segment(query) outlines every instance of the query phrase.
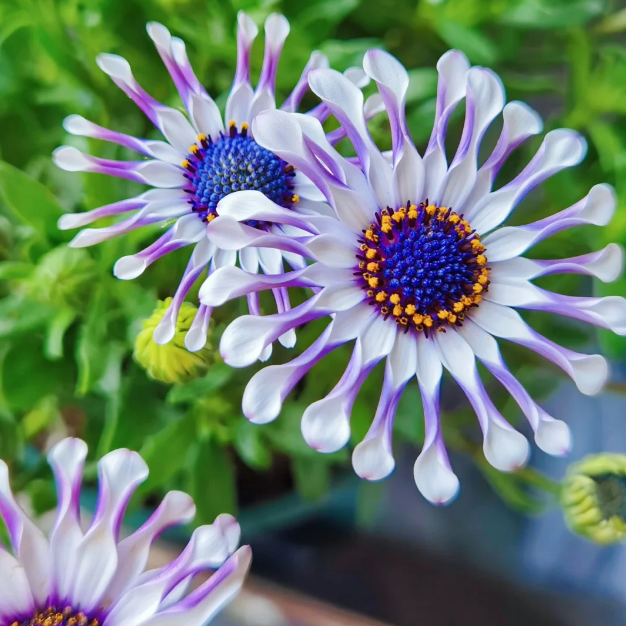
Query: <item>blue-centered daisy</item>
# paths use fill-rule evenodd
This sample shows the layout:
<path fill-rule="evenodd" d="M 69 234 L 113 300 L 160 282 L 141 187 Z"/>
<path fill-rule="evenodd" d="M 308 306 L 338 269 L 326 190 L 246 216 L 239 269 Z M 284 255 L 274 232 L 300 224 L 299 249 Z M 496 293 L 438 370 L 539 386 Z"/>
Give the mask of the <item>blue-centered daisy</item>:
<path fill-rule="evenodd" d="M 290 164 L 255 141 L 250 125 L 259 112 L 276 108 L 275 87 L 278 62 L 290 26 L 282 15 L 272 14 L 265 21 L 265 57 L 259 81 L 254 90 L 250 82 L 250 51 L 258 30 L 252 19 L 240 11 L 238 18 L 238 50 L 236 74 L 226 105 L 226 126 L 216 104 L 203 87 L 191 68 L 183 41 L 171 35 L 162 24 L 149 23 L 147 29 L 180 95 L 187 114 L 156 101 L 137 83 L 126 60 L 117 55 L 103 54 L 97 58 L 98 65 L 140 108 L 167 141 L 140 139 L 103 128 L 77 115 L 70 115 L 63 124 L 68 132 L 118 144 L 145 157 L 136 161 L 117 161 L 89 156 L 72 147 L 59 147 L 54 154 L 55 163 L 64 170 L 103 173 L 145 184 L 153 188 L 137 197 L 118 202 L 83 213 L 64 215 L 58 223 L 61 230 L 82 227 L 100 219 L 131 213 L 129 217 L 108 227 L 83 229 L 69 245 L 76 247 L 90 246 L 147 225 L 174 222 L 157 241 L 138 253 L 118 260 L 113 271 L 119 279 L 135 279 L 153 262 L 176 249 L 193 246 L 193 252 L 178 289 L 154 334 L 155 341 L 163 345 L 173 339 L 179 311 L 191 287 L 207 267 L 209 272 L 238 262 L 249 272 L 282 273 L 284 260 L 293 268 L 301 268 L 304 262 L 298 256 L 271 248 L 235 252 L 207 239 L 206 232 L 216 215 L 219 200 L 239 190 L 255 190 L 271 201 L 293 213 L 292 219 L 277 227 L 263 218 L 247 222 L 261 233 L 298 233 L 299 215 L 323 211 L 324 197 L 307 178 Z M 327 57 L 314 51 L 295 88 L 282 105 L 283 111 L 296 111 L 308 89 L 307 76 L 314 69 L 328 66 Z M 205 345 L 212 308 L 202 304 L 185 338 L 186 347 L 193 352 Z M 287 290 L 278 287 L 274 293 L 278 312 L 287 312 L 290 306 Z M 345 74 L 361 87 L 369 81 L 361 69 L 351 68 Z M 325 120 L 331 112 L 322 103 L 308 113 L 313 118 Z M 257 315 L 260 311 L 257 294 L 250 294 L 248 301 L 250 313 Z M 286 346 L 293 346 L 295 334 L 290 330 L 279 340 Z M 379 102 L 371 99 L 365 114 L 370 116 L 379 110 Z M 341 130 L 329 137 L 334 143 L 344 136 Z M 270 345 L 262 357 L 269 357 Z"/>
<path fill-rule="evenodd" d="M 148 467 L 137 453 L 121 449 L 105 455 L 98 464 L 99 489 L 97 507 L 89 526 L 84 531 L 81 522 L 80 497 L 83 468 L 87 452 L 87 445 L 79 439 L 64 439 L 50 451 L 48 458 L 56 480 L 58 499 L 55 523 L 47 537 L 19 506 L 11 490 L 7 465 L 0 459 L 0 514 L 7 527 L 11 542 L 10 551 L 0 547 L 0 626 L 177 626 L 183 623 L 192 626 L 202 626 L 238 593 L 252 560 L 249 546 L 238 548 L 240 529 L 234 517 L 220 514 L 213 524 L 197 528 L 180 556 L 168 564 L 152 569 L 146 569 L 151 545 L 165 528 L 189 522 L 195 514 L 193 499 L 185 493 L 175 491 L 168 493 L 149 519 L 133 533 L 123 538 L 120 531 L 125 509 L 136 488 L 148 477 Z M 197 576 L 207 574 L 211 576 L 197 586 L 192 584 Z"/>
<path fill-rule="evenodd" d="M 519 175 L 495 191 L 493 181 L 512 150 L 543 129 L 538 114 L 520 101 L 506 104 L 501 80 L 490 69 L 471 67 L 462 52 L 450 51 L 440 59 L 436 114 L 432 135 L 423 156 L 414 147 L 403 112 L 409 74 L 395 58 L 377 49 L 365 55 L 364 72 L 376 82 L 389 116 L 393 150 L 383 155 L 370 138 L 363 112 L 363 94 L 339 73 L 323 68 L 310 73 L 310 86 L 339 121 L 354 146 L 360 166 L 342 157 L 328 142 L 319 121 L 296 114 L 269 111 L 257 117 L 252 128 L 259 144 L 298 167 L 323 193 L 335 216 L 309 216 L 309 235 L 291 240 L 276 235 L 271 244 L 312 259 L 308 267 L 276 277 L 260 277 L 233 267 L 216 270 L 201 287 L 200 300 L 212 307 L 230 298 L 268 288 L 303 286 L 313 288 L 314 296 L 289 312 L 257 318 L 240 317 L 227 328 L 220 343 L 224 361 L 236 367 L 249 366 L 274 338 L 313 319 L 331 315 L 330 324 L 314 344 L 289 363 L 264 368 L 247 384 L 242 410 L 252 422 L 263 423 L 276 419 L 286 396 L 315 363 L 342 344 L 355 341 L 351 359 L 340 381 L 326 397 L 308 406 L 302 418 L 302 432 L 309 445 L 324 453 L 344 447 L 350 436 L 350 412 L 361 385 L 378 362 L 385 360 L 384 386 L 370 430 L 353 453 L 353 466 L 361 477 L 377 481 L 394 469 L 391 445 L 393 419 L 405 385 L 416 376 L 421 392 L 425 419 L 425 443 L 413 470 L 418 489 L 432 502 L 445 503 L 454 497 L 459 487 L 442 440 L 439 405 L 440 382 L 445 368 L 462 388 L 476 412 L 483 433 L 485 458 L 496 468 L 510 471 L 525 464 L 529 455 L 528 441 L 497 410 L 481 382 L 476 365 L 478 359 L 505 387 L 527 417 L 539 447 L 551 454 L 564 454 L 570 446 L 570 430 L 539 407 L 505 365 L 496 338 L 506 339 L 532 349 L 562 368 L 585 394 L 597 394 L 608 376 L 603 356 L 581 354 L 557 345 L 528 326 L 514 308 L 545 311 L 574 318 L 626 335 L 626 300 L 616 297 L 592 298 L 558 295 L 535 286 L 531 280 L 548 274 L 579 273 L 611 282 L 622 268 L 622 249 L 612 244 L 598 252 L 568 259 L 538 260 L 522 257 L 531 246 L 564 229 L 586 224 L 607 225 L 615 209 L 614 191 L 604 184 L 593 187 L 585 198 L 551 217 L 520 227 L 500 227 L 529 191 L 554 174 L 583 160 L 587 144 L 578 133 L 563 129 L 548 132 L 535 155 Z M 258 231 L 249 227 L 240 219 L 287 219 L 289 212 L 251 190 L 223 199 L 210 238 L 219 237 L 237 250 L 267 245 Z M 452 161 L 447 163 L 445 147 L 447 121 L 464 98 L 466 114 L 463 133 Z M 503 122 L 501 134 L 492 154 L 479 166 L 477 155 L 487 127 L 501 114 Z"/>

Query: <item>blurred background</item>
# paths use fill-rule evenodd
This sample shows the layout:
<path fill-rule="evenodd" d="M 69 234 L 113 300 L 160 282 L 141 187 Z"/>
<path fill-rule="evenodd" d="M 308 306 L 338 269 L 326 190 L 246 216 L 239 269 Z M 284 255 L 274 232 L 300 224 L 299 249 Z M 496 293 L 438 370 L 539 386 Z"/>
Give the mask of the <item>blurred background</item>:
<path fill-rule="evenodd" d="M 340 377 L 350 352 L 337 350 L 296 389 L 276 422 L 260 428 L 249 424 L 239 411 L 243 388 L 255 369 L 233 371 L 220 362 L 216 347 L 224 327 L 246 304 L 238 301 L 215 312 L 204 369 L 194 380 L 174 383 L 155 380 L 132 358 L 135 339 L 159 301 L 173 294 L 188 259 L 189 250 L 167 255 L 132 283 L 112 277 L 114 260 L 144 247 L 156 237 L 149 227 L 90 249 L 67 249 L 72 233 L 57 231 L 56 221 L 64 212 L 86 210 L 136 195 L 143 189 L 134 183 L 93 174 L 71 174 L 57 170 L 50 159 L 53 149 L 64 142 L 106 158 L 128 158 L 119 147 L 66 135 L 60 122 L 74 112 L 100 124 L 138 137 L 158 137 L 147 119 L 95 64 L 96 54 L 107 51 L 127 57 L 140 84 L 154 97 L 174 107 L 181 102 L 145 30 L 146 21 L 159 21 L 185 40 L 196 74 L 222 108 L 234 75 L 236 11 L 244 9 L 260 24 L 271 11 L 284 12 L 292 25 L 278 71 L 278 102 L 289 94 L 313 49 L 323 50 L 336 70 L 359 65 L 366 49 L 380 47 L 396 55 L 409 70 L 408 122 L 418 148 L 426 146 L 434 116 L 438 57 L 451 47 L 461 49 L 474 64 L 491 67 L 502 77 L 509 99 L 525 100 L 543 115 L 546 131 L 564 125 L 584 133 L 590 149 L 582 166 L 558 174 L 526 199 L 510 223 L 528 223 L 569 206 L 600 181 L 615 185 L 620 200 L 617 215 L 610 227 L 567 230 L 532 251 L 539 258 L 573 257 L 626 239 L 626 4 L 621 0 L 306 0 L 0 0 L 0 455 L 11 467 L 14 485 L 35 513 L 44 514 L 55 505 L 54 488 L 44 454 L 50 444 L 67 434 L 83 437 L 91 447 L 87 478 L 95 485 L 95 461 L 114 447 L 138 449 L 150 466 L 150 477 L 131 504 L 128 526 L 140 524 L 164 492 L 175 487 L 191 493 L 198 506 L 197 524 L 210 522 L 219 512 L 236 512 L 254 549 L 256 585 L 224 618 L 227 625 L 366 624 L 366 617 L 397 625 L 626 625 L 626 551 L 623 546 L 599 547 L 568 533 L 558 505 L 559 484 L 569 463 L 595 451 L 626 452 L 626 344 L 622 338 L 541 313 L 524 315 L 539 332 L 575 350 L 602 352 L 612 361 L 612 381 L 600 398 L 584 398 L 559 372 L 522 347 L 503 346 L 504 358 L 534 397 L 572 428 L 575 444 L 568 459 L 551 459 L 534 447 L 530 468 L 509 475 L 498 472 L 484 462 L 476 419 L 458 388 L 446 381 L 443 394 L 445 438 L 462 485 L 460 497 L 448 508 L 435 508 L 422 499 L 412 480 L 412 466 L 424 436 L 417 385 L 408 386 L 396 419 L 397 469 L 389 480 L 372 485 L 353 476 L 349 449 L 325 457 L 307 448 L 298 426 L 304 407 L 327 393 Z M 541 284 L 564 294 L 626 294 L 625 280 L 606 286 L 575 275 L 543 278 Z M 365 385 L 353 410 L 353 442 L 359 442 L 370 425 L 383 374 L 377 368 Z M 515 151 L 496 183 L 501 185 L 522 170 L 542 140 L 539 136 Z M 501 412 L 527 434 L 517 406 L 493 380 L 484 379 Z M 390 148 L 387 118 L 379 115 L 370 126 L 380 148 Z M 315 322 L 301 331 L 295 353 L 304 349 L 321 330 Z M 253 78 L 261 71 L 263 36 L 253 49 Z M 309 601 L 311 597 L 362 615 L 350 617 Z M 483 142 L 487 155 L 501 130 L 497 121 Z M 452 138 L 461 137 L 463 109 L 452 118 Z M 188 529 L 165 537 L 172 549 L 188 536 Z M 290 359 L 294 353 L 275 346 L 274 363 Z M 303 594 L 296 600 L 266 581 Z M 94 494 L 87 491 L 84 505 L 92 507 Z M 303 111 L 317 104 L 309 93 Z"/>

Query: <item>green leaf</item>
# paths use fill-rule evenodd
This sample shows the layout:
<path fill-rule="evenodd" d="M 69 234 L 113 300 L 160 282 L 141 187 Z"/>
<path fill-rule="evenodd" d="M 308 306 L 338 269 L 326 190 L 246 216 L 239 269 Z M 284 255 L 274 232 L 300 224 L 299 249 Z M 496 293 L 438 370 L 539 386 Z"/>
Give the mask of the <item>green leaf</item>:
<path fill-rule="evenodd" d="M 24 436 L 27 441 L 31 440 L 42 431 L 48 428 L 56 421 L 61 419 L 58 407 L 58 400 L 56 396 L 52 395 L 45 397 L 38 401 L 34 408 L 24 415 L 21 421 L 21 426 Z"/>
<path fill-rule="evenodd" d="M 144 493 L 163 486 L 179 472 L 191 464 L 195 448 L 197 447 L 196 426 L 193 413 L 189 411 L 183 418 L 174 421 L 153 436 L 147 438 L 139 453 L 147 464 L 150 472 L 148 480 L 140 487 L 140 492 Z"/>
<path fill-rule="evenodd" d="M 101 282 L 97 286 L 88 308 L 85 322 L 81 325 L 76 346 L 76 360 L 78 367 L 78 378 L 76 390 L 77 395 L 82 396 L 91 391 L 103 374 L 106 366 L 108 349 L 107 338 L 107 326 L 109 299 L 107 295 L 107 286 Z"/>
<path fill-rule="evenodd" d="M 195 458 L 190 477 L 190 492 L 196 504 L 197 512 L 195 521 L 199 524 L 211 523 L 220 513 L 236 514 L 236 488 L 234 468 L 225 448 L 219 445 L 212 437 L 197 445 Z"/>
<path fill-rule="evenodd" d="M 98 456 L 102 457 L 113 449 L 113 442 L 119 425 L 121 398 L 122 363 L 127 350 L 125 345 L 118 342 L 110 343 L 104 373 L 99 380 L 97 386 L 98 391 L 106 398 L 105 421 L 103 431 L 98 446 Z"/>
<path fill-rule="evenodd" d="M 604 8 L 604 0 L 523 0 L 514 5 L 513 9 L 503 15 L 498 21 L 502 24 L 527 28 L 552 29 L 584 24 L 592 18 L 601 14 Z"/>
<path fill-rule="evenodd" d="M 417 69 L 409 70 L 409 86 L 406 97 L 407 104 L 423 101 L 428 98 L 436 97 L 438 77 L 437 71 L 433 68 L 419 68 Z"/>
<path fill-rule="evenodd" d="M 37 479 L 29 480 L 26 490 L 30 498 L 31 505 L 35 514 L 39 516 L 55 508 L 57 501 L 56 490 L 53 480 Z"/>
<path fill-rule="evenodd" d="M 235 434 L 234 444 L 238 454 L 245 463 L 254 469 L 266 469 L 271 466 L 272 456 L 270 451 L 263 441 L 262 427 L 251 423 L 246 419 L 239 419 Z"/>
<path fill-rule="evenodd" d="M 315 457 L 297 457 L 292 460 L 292 465 L 297 491 L 305 498 L 309 500 L 318 500 L 322 498 L 328 490 L 330 483 L 330 469 L 328 464 L 324 458 L 319 456 Z"/>
<path fill-rule="evenodd" d="M 234 370 L 223 363 L 217 363 L 211 367 L 207 373 L 203 378 L 195 379 L 186 384 L 177 384 L 172 387 L 167 396 L 167 401 L 171 404 L 177 404 L 193 402 L 218 390 L 223 388 L 232 378 L 234 374 Z"/>
<path fill-rule="evenodd" d="M 11 346 L 4 356 L 1 368 L 1 382 L 2 392 L 10 409 L 17 412 L 31 409 L 41 399 L 47 396 L 54 395 L 62 398 L 71 395 L 75 373 L 70 359 L 53 362 L 46 359 L 43 354 L 43 346 L 40 336 L 27 336 Z"/>
<path fill-rule="evenodd" d="M 63 340 L 68 329 L 76 318 L 76 312 L 69 308 L 65 308 L 58 311 L 50 321 L 47 328 L 44 348 L 44 352 L 47 358 L 51 360 L 57 360 L 62 358 L 64 353 L 63 346 Z"/>
<path fill-rule="evenodd" d="M 456 48 L 464 52 L 472 63 L 490 66 L 498 60 L 498 49 L 492 42 L 479 31 L 455 22 L 447 20 L 435 21 L 435 29 L 442 40 L 452 48 Z"/>
<path fill-rule="evenodd" d="M 12 338 L 44 328 L 54 313 L 54 309 L 38 304 L 32 302 L 20 295 L 15 294 L 7 297 L 0 301 L 0 338 Z"/>
<path fill-rule="evenodd" d="M 536 515 L 542 512 L 545 508 L 546 504 L 532 496 L 527 490 L 524 485 L 525 481 L 516 472 L 505 473 L 493 468 L 483 457 L 477 461 L 478 468 L 490 484 L 494 491 L 501 497 L 504 502 L 512 508 L 526 515 Z"/>
<path fill-rule="evenodd" d="M 57 221 L 64 212 L 55 198 L 46 187 L 20 170 L 5 162 L 0 162 L 0 197 L 3 203 L 20 222 L 28 225 L 44 240 L 62 241 L 64 239 L 57 227 Z"/>
<path fill-rule="evenodd" d="M 35 266 L 29 263 L 9 261 L 0 262 L 0 280 L 18 280 L 28 278 L 32 273 L 35 267 Z"/>

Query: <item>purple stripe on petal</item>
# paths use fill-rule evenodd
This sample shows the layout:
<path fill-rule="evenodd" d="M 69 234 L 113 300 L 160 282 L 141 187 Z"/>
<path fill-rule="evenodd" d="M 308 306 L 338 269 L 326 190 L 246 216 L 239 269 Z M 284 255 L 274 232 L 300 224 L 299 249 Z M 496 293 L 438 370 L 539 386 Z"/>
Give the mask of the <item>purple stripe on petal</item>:
<path fill-rule="evenodd" d="M 251 421 L 258 424 L 267 423 L 274 420 L 281 411 L 283 402 L 287 396 L 310 369 L 326 355 L 343 343 L 341 342 L 329 342 L 334 322 L 331 322 L 320 336 L 300 355 L 286 364 L 268 366 L 256 373 L 251 379 L 244 392 L 242 403 L 242 409 L 245 416 Z"/>

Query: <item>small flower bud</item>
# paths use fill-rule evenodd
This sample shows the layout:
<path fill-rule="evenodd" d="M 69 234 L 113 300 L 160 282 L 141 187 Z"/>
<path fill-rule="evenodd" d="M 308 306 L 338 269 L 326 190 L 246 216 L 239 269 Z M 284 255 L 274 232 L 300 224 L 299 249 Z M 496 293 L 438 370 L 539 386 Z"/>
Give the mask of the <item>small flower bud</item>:
<path fill-rule="evenodd" d="M 600 454 L 589 456 L 569 467 L 562 486 L 561 501 L 566 521 L 571 530 L 596 543 L 608 545 L 622 541 L 626 538 L 626 455 L 616 454 Z"/>
<path fill-rule="evenodd" d="M 201 377 L 211 365 L 213 349 L 209 341 L 201 350 L 192 353 L 187 350 L 184 343 L 185 335 L 191 326 L 197 311 L 196 307 L 190 303 L 184 301 L 178 316 L 175 335 L 169 343 L 162 345 L 157 344 L 153 338 L 154 330 L 162 319 L 173 298 L 168 298 L 163 301 L 159 301 L 151 317 L 143 321 L 143 329 L 136 338 L 134 354 L 135 359 L 147 372 L 152 378 L 170 384 L 187 382 L 192 379 Z"/>

